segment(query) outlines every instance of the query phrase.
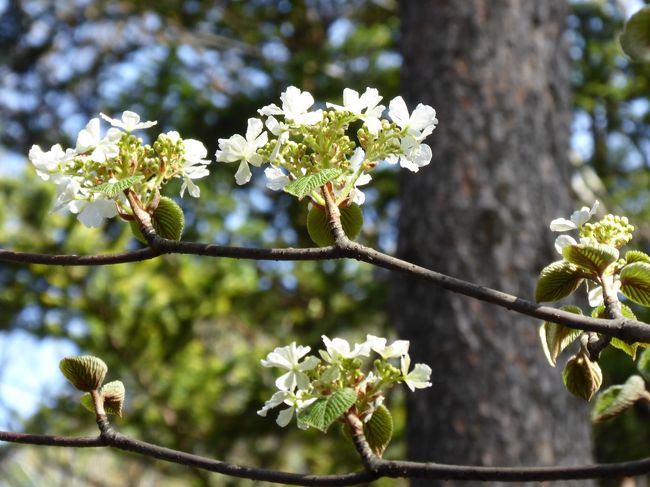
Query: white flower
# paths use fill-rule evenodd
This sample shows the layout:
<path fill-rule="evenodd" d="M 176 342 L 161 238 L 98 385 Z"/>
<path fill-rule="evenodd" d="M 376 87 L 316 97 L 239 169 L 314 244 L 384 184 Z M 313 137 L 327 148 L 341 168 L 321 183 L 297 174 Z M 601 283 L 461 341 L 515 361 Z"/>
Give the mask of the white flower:
<path fill-rule="evenodd" d="M 282 146 L 289 138 L 289 125 L 278 121 L 275 117 L 269 116 L 266 121 L 265 124 L 268 129 L 273 135 L 277 137 L 276 143 L 269 157 L 270 162 L 273 163 L 276 159 Z"/>
<path fill-rule="evenodd" d="M 249 118 L 247 130 L 245 138 L 238 134 L 233 135 L 228 139 L 218 139 L 220 149 L 216 151 L 216 157 L 217 161 L 228 162 L 226 163 L 241 161 L 235 176 L 237 184 L 241 185 L 246 183 L 251 179 L 251 174 L 248 164 L 256 166 L 260 166 L 264 161 L 263 157 L 256 152 L 258 148 L 262 147 L 267 143 L 268 137 L 267 132 L 263 132 L 263 125 L 261 119 Z"/>
<path fill-rule="evenodd" d="M 596 200 L 591 209 L 584 207 L 572 213 L 569 220 L 562 218 L 558 218 L 551 221 L 550 226 L 551 231 L 557 232 L 561 232 L 578 229 L 586 223 L 596 212 L 600 202 Z"/>
<path fill-rule="evenodd" d="M 402 153 L 399 155 L 392 155 L 386 158 L 386 161 L 391 164 L 399 162 L 400 166 L 414 172 L 418 172 L 420 167 L 424 167 L 430 163 L 432 156 L 431 148 L 427 144 L 421 143 L 417 140 L 407 136 L 400 140 L 400 146 Z"/>
<path fill-rule="evenodd" d="M 210 160 L 204 159 L 207 155 L 207 150 L 203 143 L 194 139 L 183 139 L 184 151 L 184 164 L 182 168 L 182 172 L 183 182 L 180 191 L 180 196 L 183 196 L 185 189 L 188 189 L 189 194 L 197 199 L 200 195 L 200 189 L 193 183 L 192 179 L 199 179 L 209 175 L 209 171 L 206 166 L 210 163 Z"/>
<path fill-rule="evenodd" d="M 299 391 L 295 394 L 288 391 L 277 391 L 265 404 L 262 409 L 257 411 L 258 415 L 265 417 L 268 411 L 284 403 L 290 406 L 290 407 L 281 411 L 276 419 L 276 423 L 282 427 L 286 427 L 291 420 L 294 414 L 299 412 L 317 400 L 316 396 L 304 398 L 306 394 L 304 391 Z M 298 420 L 298 427 L 302 429 L 308 429 L 307 425 Z"/>
<path fill-rule="evenodd" d="M 127 132 L 131 132 L 140 129 L 148 128 L 157 124 L 157 121 L 140 122 L 140 117 L 137 113 L 130 111 L 124 111 L 121 120 L 111 118 L 101 112 L 100 115 L 105 121 L 109 122 L 112 126 L 117 127 Z"/>
<path fill-rule="evenodd" d="M 277 191 L 281 190 L 290 182 L 290 178 L 279 168 L 274 166 L 272 166 L 265 169 L 265 174 L 267 178 L 266 186 L 273 191 Z"/>
<path fill-rule="evenodd" d="M 361 356 L 369 357 L 370 347 L 367 342 L 356 344 L 352 351 L 351 348 L 350 343 L 346 340 L 337 337 L 331 340 L 326 336 L 322 334 L 322 339 L 328 351 L 319 350 L 321 356 L 326 362 L 334 364 L 340 363 L 344 359 L 349 359 Z"/>
<path fill-rule="evenodd" d="M 44 180 L 48 180 L 52 179 L 56 181 L 58 174 L 63 172 L 65 164 L 73 159 L 77 154 L 71 149 L 64 151 L 60 144 L 55 144 L 49 151 L 45 152 L 37 145 L 33 145 L 30 150 L 28 155 L 29 159 L 34 166 L 39 177 Z"/>
<path fill-rule="evenodd" d="M 118 214 L 118 210 L 116 202 L 112 199 L 108 199 L 103 195 L 99 194 L 93 201 L 85 200 L 73 200 L 68 205 L 68 209 L 73 213 L 78 214 L 78 220 L 87 227 L 99 227 L 105 218 L 112 218 Z"/>
<path fill-rule="evenodd" d="M 408 134 L 420 141 L 432 133 L 438 122 L 435 109 L 427 105 L 419 104 L 410 116 L 407 107 L 402 97 L 398 96 L 392 100 L 389 105 L 389 115 L 393 121 L 402 129 L 407 129 Z"/>
<path fill-rule="evenodd" d="M 604 304 L 603 290 L 601 286 L 596 286 L 589 290 L 589 281 L 587 281 L 588 297 L 588 301 L 590 306 L 595 308 Z"/>
<path fill-rule="evenodd" d="M 320 360 L 313 356 L 308 357 L 301 363 L 298 361 L 310 351 L 310 347 L 300 346 L 296 346 L 295 341 L 288 346 L 276 348 L 273 352 L 269 353 L 266 359 L 260 362 L 265 367 L 276 367 L 289 370 L 275 381 L 275 385 L 282 391 L 293 391 L 297 388 L 302 391 L 309 386 L 310 382 L 308 376 L 303 372 L 314 369 Z"/>
<path fill-rule="evenodd" d="M 372 180 L 371 176 L 365 173 L 361 173 L 361 174 L 354 183 L 354 187 L 349 196 L 352 202 L 361 205 L 365 202 L 365 194 L 357 188 L 367 184 Z M 356 174 L 365 159 L 365 153 L 363 149 L 359 147 L 357 147 L 349 162 L 352 170 Z"/>
<path fill-rule="evenodd" d="M 114 128 L 109 129 L 104 139 L 100 135 L 100 122 L 99 118 L 93 118 L 88 123 L 85 128 L 79 132 L 76 143 L 76 152 L 82 154 L 92 150 L 90 157 L 93 161 L 102 163 L 109 159 L 119 156 L 119 150 L 117 143 L 121 137 L 121 133 L 118 129 Z"/>
<path fill-rule="evenodd" d="M 363 95 L 359 96 L 358 92 L 349 88 L 345 88 L 343 92 L 343 106 L 327 103 L 328 107 L 333 108 L 338 111 L 348 111 L 358 116 L 363 120 L 370 133 L 376 135 L 381 128 L 380 118 L 385 108 L 383 105 L 377 105 L 384 98 L 378 94 L 378 90 L 373 88 L 367 88 Z"/>
<path fill-rule="evenodd" d="M 411 391 L 418 389 L 430 387 L 432 385 L 430 381 L 431 369 L 428 365 L 419 363 L 415 365 L 412 371 L 408 372 L 410 365 L 410 357 L 408 354 L 401 357 L 401 366 L 402 378 Z"/>
<path fill-rule="evenodd" d="M 303 92 L 298 88 L 294 86 L 289 86 L 286 91 L 281 94 L 282 108 L 274 104 L 268 105 L 258 110 L 259 114 L 264 116 L 273 115 L 283 115 L 286 120 L 294 122 L 295 124 L 308 125 L 313 125 L 322 120 L 322 110 L 317 110 L 313 112 L 308 112 L 309 108 L 314 104 L 314 98 L 308 91 Z"/>
<path fill-rule="evenodd" d="M 387 338 L 379 337 L 372 335 L 368 335 L 366 340 L 369 344 L 371 349 L 381 356 L 384 359 L 394 358 L 404 356 L 408 354 L 409 346 L 409 341 L 405 340 L 397 340 L 387 347 Z"/>

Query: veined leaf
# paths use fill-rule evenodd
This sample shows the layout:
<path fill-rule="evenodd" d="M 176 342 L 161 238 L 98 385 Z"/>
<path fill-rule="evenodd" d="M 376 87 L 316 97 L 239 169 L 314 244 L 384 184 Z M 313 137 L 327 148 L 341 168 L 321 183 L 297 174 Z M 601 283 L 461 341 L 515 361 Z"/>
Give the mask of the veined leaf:
<path fill-rule="evenodd" d="M 123 192 L 125 190 L 131 187 L 144 178 L 141 174 L 136 176 L 130 176 L 126 178 L 113 182 L 106 182 L 91 189 L 95 192 L 100 192 L 104 194 L 110 198 L 112 198 Z"/>
<path fill-rule="evenodd" d="M 314 190 L 323 186 L 327 183 L 337 178 L 342 174 L 342 170 L 338 168 L 326 168 L 314 174 L 309 174 L 298 178 L 285 186 L 284 191 L 301 199 L 303 198 Z"/>
<path fill-rule="evenodd" d="M 567 261 L 563 260 L 554 262 L 546 267 L 541 271 L 536 290 L 536 302 L 551 301 L 555 301 L 567 296 L 576 290 L 578 286 L 582 283 L 584 278 L 588 277 L 588 273 Z"/>
<path fill-rule="evenodd" d="M 600 273 L 619 258 L 619 253 L 617 249 L 603 244 L 595 243 L 586 244 L 568 245 L 563 248 L 563 255 L 566 260 L 576 265 L 595 273 Z"/>
<path fill-rule="evenodd" d="M 92 356 L 76 356 L 63 358 L 60 362 L 59 367 L 64 376 L 79 390 L 86 392 L 99 389 L 104 379 L 107 372 L 107 365 L 100 358 Z"/>
<path fill-rule="evenodd" d="M 314 206 L 308 211 L 307 226 L 308 232 L 312 240 L 319 246 L 326 246 L 334 244 L 334 238 L 332 234 L 328 217 L 326 212 L 322 207 Z M 363 216 L 362 211 L 359 205 L 353 203 L 347 207 L 340 208 L 341 220 L 341 225 L 347 237 L 352 240 L 357 237 L 361 229 L 363 222 Z"/>
<path fill-rule="evenodd" d="M 616 385 L 608 388 L 599 395 L 592 411 L 592 420 L 595 422 L 601 422 L 616 416 L 620 414 L 633 405 L 636 401 L 642 397 L 645 390 L 645 384 L 643 379 L 637 375 L 633 375 L 622 385 Z"/>
<path fill-rule="evenodd" d="M 567 363 L 562 375 L 563 381 L 568 391 L 577 396 L 589 401 L 598 390 L 602 384 L 602 372 L 597 362 L 591 362 L 587 356 L 580 352 L 578 355 L 572 357 Z"/>
<path fill-rule="evenodd" d="M 634 360 L 636 356 L 637 350 L 640 346 L 644 346 L 646 344 L 637 343 L 629 344 L 615 337 L 611 337 L 610 345 L 626 353 Z M 637 319 L 631 308 L 625 304 L 619 303 L 620 305 L 622 315 L 626 318 L 635 320 Z M 605 313 L 605 305 L 600 305 L 592 311 L 592 317 L 599 318 L 606 318 Z"/>
<path fill-rule="evenodd" d="M 184 215 L 180 206 L 170 198 L 166 197 L 161 197 L 158 205 L 151 216 L 151 223 L 158 236 L 172 240 L 180 240 L 184 226 Z M 145 244 L 148 244 L 140 229 L 139 223 L 135 221 L 130 222 L 131 229 L 136 239 Z"/>
<path fill-rule="evenodd" d="M 650 306 L 650 264 L 643 262 L 634 262 L 623 267 L 620 273 L 621 287 L 621 292 L 632 301 L 645 306 Z"/>
<path fill-rule="evenodd" d="M 581 330 L 573 329 L 563 325 L 545 321 L 540 328 L 540 337 L 544 353 L 551 366 L 555 367 L 559 354 L 567 347 L 581 334 Z M 577 314 L 582 315 L 582 311 L 578 306 L 568 305 L 560 308 L 560 309 Z"/>
<path fill-rule="evenodd" d="M 637 364 L 637 367 L 639 371 L 646 380 L 650 381 L 650 348 L 646 348 L 642 353 Z"/>
<path fill-rule="evenodd" d="M 626 252 L 625 257 L 626 263 L 630 264 L 634 262 L 644 262 L 650 264 L 650 256 L 643 252 L 636 250 L 631 250 Z"/>
<path fill-rule="evenodd" d="M 393 419 L 388 409 L 381 404 L 373 413 L 370 419 L 364 423 L 364 434 L 372 451 L 381 458 L 392 437 L 393 433 Z"/>
<path fill-rule="evenodd" d="M 112 381 L 101 387 L 98 392 L 104 399 L 104 412 L 107 414 L 113 414 L 121 417 L 125 394 L 125 389 L 123 383 L 120 381 Z M 80 402 L 84 407 L 92 412 L 95 412 L 94 405 L 90 394 L 86 393 L 81 397 Z"/>
<path fill-rule="evenodd" d="M 303 410 L 300 414 L 300 421 L 325 433 L 329 427 L 333 423 L 355 403 L 357 399 L 357 394 L 352 388 L 345 388 L 335 391 L 330 395 L 319 399 Z"/>
<path fill-rule="evenodd" d="M 640 62 L 646 62 L 650 61 L 650 6 L 646 6 L 633 15 L 626 23 L 622 34 L 620 37 L 620 43 L 623 50 L 633 61 Z"/>

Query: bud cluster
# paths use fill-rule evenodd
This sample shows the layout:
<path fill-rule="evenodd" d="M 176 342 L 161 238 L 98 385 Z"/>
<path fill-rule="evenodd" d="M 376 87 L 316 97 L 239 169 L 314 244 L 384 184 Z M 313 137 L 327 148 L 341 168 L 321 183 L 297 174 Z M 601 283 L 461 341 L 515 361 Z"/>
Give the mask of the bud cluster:
<path fill-rule="evenodd" d="M 608 214 L 600 221 L 593 223 L 586 222 L 580 230 L 580 237 L 592 239 L 599 243 L 607 245 L 619 249 L 631 241 L 633 235 L 634 227 L 630 225 L 627 217 Z"/>

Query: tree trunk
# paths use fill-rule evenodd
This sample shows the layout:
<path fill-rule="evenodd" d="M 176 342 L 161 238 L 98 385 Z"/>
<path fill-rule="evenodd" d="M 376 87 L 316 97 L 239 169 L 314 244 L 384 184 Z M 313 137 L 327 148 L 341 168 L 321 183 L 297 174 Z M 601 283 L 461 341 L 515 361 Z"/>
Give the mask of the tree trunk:
<path fill-rule="evenodd" d="M 569 215 L 573 207 L 569 194 L 567 159 L 570 117 L 569 66 L 568 50 L 564 37 L 566 1 L 471 0 L 401 1 L 404 94 L 411 107 L 420 101 L 437 109 L 439 126 L 428 140 L 434 152 L 432 164 L 416 174 L 405 174 L 402 179 L 399 254 L 402 258 L 464 279 L 532 299 L 538 273 L 545 265 L 560 258 L 553 249 L 554 236 L 547 227 L 552 218 Z M 550 369 L 541 350 L 535 320 L 410 279 L 401 279 L 394 284 L 393 314 L 400 336 L 411 340 L 413 360 L 430 363 L 434 387 L 409 395 L 408 438 L 410 459 L 449 463 L 522 466 L 583 463 L 591 461 L 588 409 L 564 389 L 559 369 Z"/>

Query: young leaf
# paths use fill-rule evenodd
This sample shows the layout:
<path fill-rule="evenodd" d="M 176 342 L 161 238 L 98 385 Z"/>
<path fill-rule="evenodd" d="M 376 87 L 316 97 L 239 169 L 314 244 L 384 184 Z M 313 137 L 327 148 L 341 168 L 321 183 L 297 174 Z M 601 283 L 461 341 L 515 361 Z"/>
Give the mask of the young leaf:
<path fill-rule="evenodd" d="M 322 207 L 314 206 L 308 211 L 307 226 L 310 237 L 318 246 L 326 246 L 334 244 L 334 238 L 332 234 L 326 211 Z M 341 218 L 341 224 L 344 231 L 348 238 L 354 239 L 359 233 L 363 223 L 363 217 L 361 209 L 358 205 L 354 203 L 347 207 L 340 208 Z"/>
<path fill-rule="evenodd" d="M 330 395 L 319 399 L 303 410 L 300 414 L 300 421 L 321 431 L 326 432 L 330 425 L 333 423 L 355 403 L 357 398 L 356 392 L 350 388 L 346 388 L 335 391 Z"/>
<path fill-rule="evenodd" d="M 184 226 L 184 215 L 180 206 L 171 199 L 167 197 L 161 197 L 158 205 L 151 216 L 152 225 L 157 235 L 163 238 L 171 240 L 180 240 Z M 148 244 L 142 233 L 138 221 L 130 221 L 131 229 L 136 239 L 143 243 Z"/>
<path fill-rule="evenodd" d="M 568 391 L 577 396 L 589 401 L 598 390 L 602 384 L 602 373 L 599 365 L 595 362 L 591 362 L 587 356 L 581 353 L 568 360 L 562 375 L 563 381 Z"/>
<path fill-rule="evenodd" d="M 536 290 L 536 302 L 551 301 L 555 301 L 567 296 L 574 292 L 588 274 L 584 271 L 569 262 L 564 260 L 554 262 L 546 267 L 541 271 Z"/>
<path fill-rule="evenodd" d="M 540 326 L 540 337 L 545 355 L 551 366 L 555 367 L 559 354 L 567 347 L 582 333 L 581 330 L 573 329 L 560 324 L 553 323 L 546 321 Z M 578 306 L 568 305 L 559 308 L 563 310 L 582 315 L 582 311 Z"/>
<path fill-rule="evenodd" d="M 629 344 L 617 338 L 612 337 L 610 343 L 613 347 L 621 350 L 630 356 L 633 360 L 635 359 L 637 350 L 642 344 L 638 343 Z M 636 320 L 637 319 L 634 313 L 630 307 L 620 302 L 621 312 L 625 318 Z M 605 305 L 600 305 L 592 311 L 592 317 L 599 318 L 605 318 Z"/>
<path fill-rule="evenodd" d="M 650 264 L 650 256 L 643 252 L 636 250 L 631 250 L 626 252 L 625 257 L 626 263 L 630 264 L 634 262 L 644 262 Z"/>
<path fill-rule="evenodd" d="M 628 344 L 628 343 L 615 337 L 612 337 L 610 342 L 611 346 L 620 350 L 624 352 L 628 355 L 634 360 L 636 358 L 636 354 L 639 346 L 639 343 Z"/>
<path fill-rule="evenodd" d="M 99 394 L 104 397 L 104 410 L 106 414 L 113 414 L 121 417 L 125 393 L 125 389 L 123 383 L 120 381 L 113 381 L 106 384 L 99 389 Z M 92 412 L 95 412 L 94 406 L 91 395 L 89 393 L 85 393 L 80 399 L 81 403 L 84 407 Z"/>
<path fill-rule="evenodd" d="M 601 393 L 597 398 L 592 414 L 592 420 L 595 422 L 601 422 L 621 414 L 625 410 L 631 406 L 642 397 L 645 390 L 645 384 L 642 378 L 637 375 L 633 375 L 622 385 L 617 385 L 610 387 Z"/>
<path fill-rule="evenodd" d="M 301 199 L 312 192 L 314 190 L 323 186 L 328 182 L 334 180 L 342 174 L 341 168 L 326 168 L 314 174 L 309 174 L 296 179 L 284 187 L 284 191 Z"/>
<path fill-rule="evenodd" d="M 650 306 L 650 264 L 643 262 L 634 262 L 623 267 L 620 273 L 621 287 L 621 292 L 632 301 L 645 306 Z"/>
<path fill-rule="evenodd" d="M 566 260 L 576 265 L 595 273 L 599 273 L 606 269 L 611 264 L 617 260 L 619 256 L 619 251 L 615 248 L 607 245 L 596 243 L 584 244 L 568 245 L 563 248 L 563 255 Z"/>
<path fill-rule="evenodd" d="M 92 191 L 96 192 L 100 192 L 104 194 L 110 198 L 113 198 L 127 189 L 131 187 L 140 181 L 143 177 L 141 174 L 136 176 L 130 176 L 126 178 L 113 182 L 107 182 L 99 185 L 92 188 Z"/>
<path fill-rule="evenodd" d="M 627 22 L 620 38 L 620 43 L 623 50 L 633 61 L 640 62 L 646 62 L 650 61 L 650 6 L 646 6 L 633 15 Z"/>
<path fill-rule="evenodd" d="M 368 421 L 364 423 L 364 434 L 372 451 L 378 456 L 382 456 L 392 437 L 393 433 L 393 422 L 392 417 L 388 409 L 385 406 L 381 405 L 376 408 L 371 417 Z"/>
<path fill-rule="evenodd" d="M 61 360 L 59 367 L 64 376 L 78 389 L 82 391 L 87 392 L 98 389 L 101 385 L 107 372 L 107 365 L 99 358 L 92 356 L 78 356 L 74 357 L 67 357 Z"/>
<path fill-rule="evenodd" d="M 650 381 L 650 348 L 646 348 L 643 352 L 640 357 L 638 362 L 637 367 L 639 371 L 646 380 Z"/>

